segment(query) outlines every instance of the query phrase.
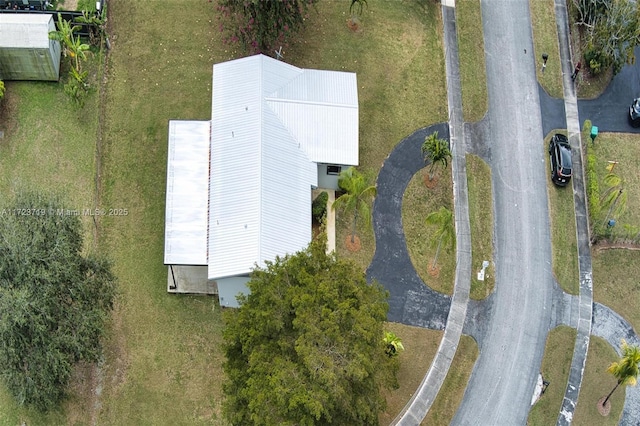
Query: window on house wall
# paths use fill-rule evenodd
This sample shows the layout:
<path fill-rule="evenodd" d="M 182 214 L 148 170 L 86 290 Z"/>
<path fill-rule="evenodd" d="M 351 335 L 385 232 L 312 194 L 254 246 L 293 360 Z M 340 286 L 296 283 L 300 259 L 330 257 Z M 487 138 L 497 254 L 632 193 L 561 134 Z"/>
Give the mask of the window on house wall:
<path fill-rule="evenodd" d="M 340 166 L 332 165 L 328 165 L 327 168 L 327 175 L 339 175 L 341 171 L 341 167 Z"/>

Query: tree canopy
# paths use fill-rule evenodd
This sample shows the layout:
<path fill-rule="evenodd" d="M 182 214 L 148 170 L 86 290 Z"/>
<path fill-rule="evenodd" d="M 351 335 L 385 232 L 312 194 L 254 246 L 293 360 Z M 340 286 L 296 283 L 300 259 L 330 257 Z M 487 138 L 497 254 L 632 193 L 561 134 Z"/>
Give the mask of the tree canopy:
<path fill-rule="evenodd" d="M 357 219 L 361 216 L 366 226 L 371 224 L 371 211 L 368 203 L 377 195 L 377 190 L 375 186 L 369 184 L 366 176 L 353 167 L 349 167 L 348 169 L 341 171 L 338 182 L 340 187 L 344 192 L 332 205 L 332 209 L 341 209 L 349 213 L 353 212 L 353 217 L 351 238 L 351 242 L 354 242 L 357 226 Z"/>
<path fill-rule="evenodd" d="M 78 216 L 66 214 L 58 198 L 32 193 L 17 195 L 14 204 L 0 207 L 0 321 L 0 377 L 19 403 L 33 406 L 42 411 L 52 408 L 65 396 L 65 389 L 75 363 L 81 360 L 97 361 L 101 354 L 100 338 L 103 334 L 105 320 L 112 305 L 115 293 L 115 280 L 106 261 L 83 253 L 82 227 Z"/>
<path fill-rule="evenodd" d="M 597 74 L 611 67 L 614 74 L 618 73 L 626 63 L 631 63 L 634 59 L 634 49 L 640 42 L 640 14 L 638 3 L 634 0 L 573 0 L 574 9 L 577 21 L 586 31 L 586 47 L 584 53 L 584 58 L 592 73 Z"/>
<path fill-rule="evenodd" d="M 350 261 L 338 259 L 334 254 L 326 254 L 324 241 L 315 240 L 306 250 L 266 263 L 265 268 L 256 268 L 248 285 L 251 294 L 239 297 L 240 309 L 225 311 L 226 326 L 224 331 L 227 381 L 224 385 L 226 418 L 233 424 L 254 425 L 377 425 L 379 410 L 383 409 L 384 401 L 380 395 L 380 386 L 394 386 L 398 359 L 386 356 L 383 327 L 388 308 L 386 291 L 378 284 L 368 285 L 361 270 Z"/>
<path fill-rule="evenodd" d="M 608 401 L 615 390 L 621 385 L 635 386 L 637 382 L 637 378 L 640 372 L 640 347 L 629 345 L 623 338 L 621 344 L 622 355 L 619 361 L 614 362 L 608 367 L 607 371 L 615 377 L 617 381 L 616 385 L 603 401 L 602 405 L 605 406 Z"/>
<path fill-rule="evenodd" d="M 284 44 L 288 35 L 294 33 L 303 27 L 309 8 L 318 0 L 219 0 L 217 8 L 221 15 L 221 31 L 226 32 L 226 42 L 239 42 L 251 53 L 268 53 L 272 50 L 277 48 L 277 44 Z"/>
<path fill-rule="evenodd" d="M 438 138 L 438 132 L 436 131 L 425 138 L 425 139 L 421 148 L 425 161 L 430 162 L 429 173 L 429 180 L 433 179 L 435 167 L 436 164 L 440 164 L 445 168 L 448 166 L 448 161 L 451 157 L 451 152 L 449 148 L 449 142 L 444 139 Z"/>

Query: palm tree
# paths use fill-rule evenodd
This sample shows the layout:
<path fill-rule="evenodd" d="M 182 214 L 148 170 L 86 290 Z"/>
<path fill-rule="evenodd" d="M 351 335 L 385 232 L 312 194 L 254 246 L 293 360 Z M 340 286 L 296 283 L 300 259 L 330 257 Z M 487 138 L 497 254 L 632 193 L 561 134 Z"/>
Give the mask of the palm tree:
<path fill-rule="evenodd" d="M 451 153 L 448 142 L 447 140 L 438 138 L 438 133 L 437 131 L 426 137 L 421 149 L 425 160 L 431 163 L 429 170 L 429 180 L 432 180 L 434 175 L 435 165 L 439 163 L 445 168 L 448 166 L 448 161 L 451 157 Z"/>
<path fill-rule="evenodd" d="M 80 37 L 77 37 L 73 34 L 81 28 L 79 25 L 72 26 L 69 22 L 63 19 L 60 13 L 58 13 L 58 30 L 49 32 L 49 38 L 61 42 L 64 56 L 69 56 L 73 58 L 75 70 L 79 73 L 81 72 L 81 65 L 78 59 L 86 60 L 86 54 L 85 52 L 89 50 L 90 46 L 81 42 Z"/>
<path fill-rule="evenodd" d="M 429 225 L 434 225 L 438 226 L 433 242 L 438 244 L 434 260 L 431 268 L 435 270 L 440 249 L 443 243 L 444 243 L 447 248 L 452 248 L 455 242 L 455 234 L 454 217 L 452 211 L 443 206 L 437 211 L 430 213 L 426 218 L 426 223 Z"/>
<path fill-rule="evenodd" d="M 351 237 L 351 243 L 355 243 L 355 237 L 357 221 L 361 215 L 366 225 L 370 225 L 371 215 L 369 205 L 369 201 L 376 196 L 377 192 L 376 187 L 368 184 L 367 180 L 364 175 L 359 172 L 352 166 L 341 172 L 338 182 L 339 187 L 346 192 L 334 201 L 332 209 L 342 209 L 348 212 L 353 211 L 354 216 L 353 221 Z"/>
<path fill-rule="evenodd" d="M 385 335 L 383 339 L 385 346 L 385 352 L 389 357 L 393 357 L 398 355 L 400 351 L 404 350 L 404 348 L 400 338 L 392 332 L 385 331 Z"/>
<path fill-rule="evenodd" d="M 622 356 L 619 361 L 612 363 L 606 371 L 610 373 L 617 379 L 616 385 L 603 401 L 602 406 L 605 406 L 614 391 L 621 385 L 635 386 L 637 382 L 637 377 L 639 373 L 640 361 L 640 347 L 628 345 L 626 341 L 623 338 L 621 347 L 622 351 Z"/>

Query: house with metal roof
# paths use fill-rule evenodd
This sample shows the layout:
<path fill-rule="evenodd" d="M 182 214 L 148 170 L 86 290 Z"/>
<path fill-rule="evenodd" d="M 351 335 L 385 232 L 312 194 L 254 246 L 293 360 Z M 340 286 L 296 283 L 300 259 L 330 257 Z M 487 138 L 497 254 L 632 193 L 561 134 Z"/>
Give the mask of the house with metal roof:
<path fill-rule="evenodd" d="M 56 30 L 52 14 L 31 14 L 27 13 L 7 14 L 1 13 L 0 18 L 0 80 L 34 80 L 57 81 L 59 77 L 61 54 L 61 47 L 59 41 L 49 39 L 49 32 Z"/>
<path fill-rule="evenodd" d="M 238 306 L 235 297 L 239 292 L 247 293 L 246 283 L 253 268 L 281 256 L 294 253 L 306 247 L 312 238 L 311 188 L 337 189 L 338 175 L 342 168 L 358 165 L 358 104 L 356 75 L 352 73 L 303 69 L 263 55 L 258 55 L 213 65 L 212 121 L 171 121 L 169 125 L 169 142 L 165 239 L 165 262 L 169 267 L 169 292 L 218 292 L 222 306 Z M 197 286 L 182 283 L 202 283 Z"/>

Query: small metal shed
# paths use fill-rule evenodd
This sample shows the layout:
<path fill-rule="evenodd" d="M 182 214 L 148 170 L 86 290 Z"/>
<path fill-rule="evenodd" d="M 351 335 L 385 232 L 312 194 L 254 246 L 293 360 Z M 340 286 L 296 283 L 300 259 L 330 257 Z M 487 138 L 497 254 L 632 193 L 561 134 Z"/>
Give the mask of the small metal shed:
<path fill-rule="evenodd" d="M 53 16 L 49 14 L 38 14 L 17 13 L 13 14 L 0 14 L 0 80 L 34 80 L 55 81 L 59 79 L 61 52 L 61 47 L 58 41 L 50 40 L 48 34 L 56 29 Z"/>

